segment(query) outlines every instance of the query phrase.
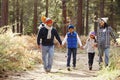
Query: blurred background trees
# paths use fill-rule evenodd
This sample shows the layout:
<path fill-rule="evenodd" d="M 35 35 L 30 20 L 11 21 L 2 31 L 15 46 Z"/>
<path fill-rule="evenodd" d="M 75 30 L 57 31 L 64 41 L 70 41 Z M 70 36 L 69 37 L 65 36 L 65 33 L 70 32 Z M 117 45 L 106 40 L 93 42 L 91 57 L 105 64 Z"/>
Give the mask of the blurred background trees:
<path fill-rule="evenodd" d="M 65 35 L 65 34 L 67 31 L 67 25 L 72 24 L 76 26 L 76 31 L 81 35 L 88 35 L 88 34 L 90 30 L 94 30 L 97 31 L 97 24 L 96 19 L 99 17 L 107 17 L 109 18 L 109 22 L 108 22 L 113 28 L 116 31 L 120 30 L 120 1 L 118 0 L 76 0 L 36 0 L 0 0 L 0 27 L 2 27 L 6 25 L 10 25 L 12 29 L 13 33 L 14 32 L 25 34 L 37 33 L 37 28 L 39 25 L 41 21 L 40 19 L 42 15 L 52 18 L 56 26 L 55 26 L 61 34 Z"/>

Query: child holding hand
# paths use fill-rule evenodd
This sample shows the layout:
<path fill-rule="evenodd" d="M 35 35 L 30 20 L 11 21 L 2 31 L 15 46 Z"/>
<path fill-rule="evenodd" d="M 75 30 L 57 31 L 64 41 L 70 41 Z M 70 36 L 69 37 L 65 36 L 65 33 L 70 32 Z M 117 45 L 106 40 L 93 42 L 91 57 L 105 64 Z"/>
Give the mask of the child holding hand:
<path fill-rule="evenodd" d="M 80 39 L 76 31 L 74 31 L 74 26 L 73 25 L 69 25 L 68 27 L 68 31 L 63 41 L 62 40 L 62 44 L 63 46 L 66 42 L 67 44 L 68 51 L 67 56 L 67 70 L 70 71 L 71 70 L 70 67 L 71 57 L 73 54 L 73 67 L 75 70 L 76 66 L 76 62 L 77 48 L 79 43 L 81 49 L 82 45 L 82 44 Z"/>
<path fill-rule="evenodd" d="M 88 54 L 88 60 L 89 70 L 92 70 L 92 67 L 94 59 L 95 53 L 96 41 L 95 36 L 95 32 L 90 32 L 89 37 L 86 42 L 85 46 L 83 46 L 83 49 L 87 49 L 86 50 Z"/>

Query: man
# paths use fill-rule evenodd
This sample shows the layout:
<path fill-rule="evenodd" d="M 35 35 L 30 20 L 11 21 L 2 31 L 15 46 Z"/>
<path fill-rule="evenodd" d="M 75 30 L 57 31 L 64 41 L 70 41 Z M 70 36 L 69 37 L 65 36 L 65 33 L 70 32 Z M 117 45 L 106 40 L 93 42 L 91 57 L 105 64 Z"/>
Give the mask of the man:
<path fill-rule="evenodd" d="M 50 72 L 52 67 L 53 60 L 54 50 L 54 37 L 56 37 L 56 38 L 59 42 L 61 46 L 62 42 L 59 36 L 57 30 L 56 32 L 56 28 L 55 30 L 52 26 L 53 21 L 49 18 L 47 18 L 45 22 L 46 26 L 45 24 L 45 27 L 42 27 L 39 32 L 38 34 L 37 41 L 38 47 L 40 47 L 41 45 L 42 51 L 42 58 L 44 66 L 44 70 L 47 72 Z M 42 43 L 40 44 L 41 41 L 39 40 L 42 40 Z"/>

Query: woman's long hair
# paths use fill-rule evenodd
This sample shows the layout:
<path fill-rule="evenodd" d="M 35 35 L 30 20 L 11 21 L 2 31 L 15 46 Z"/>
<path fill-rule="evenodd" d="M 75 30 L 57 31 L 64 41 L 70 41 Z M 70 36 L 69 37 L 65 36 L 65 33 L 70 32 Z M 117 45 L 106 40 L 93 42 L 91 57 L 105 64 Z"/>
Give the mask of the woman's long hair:
<path fill-rule="evenodd" d="M 103 27 L 106 28 L 108 27 L 108 24 L 106 23 L 105 22 Z"/>
<path fill-rule="evenodd" d="M 100 30 L 102 28 L 107 28 L 109 25 L 107 23 L 103 23 L 105 24 L 101 27 L 100 26 Z"/>

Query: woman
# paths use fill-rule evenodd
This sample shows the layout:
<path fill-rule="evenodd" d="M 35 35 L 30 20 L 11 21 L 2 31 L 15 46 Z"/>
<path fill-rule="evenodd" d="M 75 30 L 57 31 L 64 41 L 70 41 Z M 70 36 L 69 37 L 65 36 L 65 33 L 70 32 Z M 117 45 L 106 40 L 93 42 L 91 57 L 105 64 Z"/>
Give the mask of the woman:
<path fill-rule="evenodd" d="M 102 58 L 104 53 L 105 56 L 105 60 L 104 58 L 105 62 L 105 66 L 108 66 L 109 62 L 109 57 L 110 43 L 110 36 L 113 38 L 115 43 L 116 43 L 116 39 L 115 35 L 114 35 L 111 27 L 109 26 L 108 26 L 107 22 L 108 18 L 103 18 L 99 19 L 99 28 L 97 34 L 98 47 L 99 55 L 99 62 L 100 66 L 102 61 L 103 63 L 103 59 Z"/>

